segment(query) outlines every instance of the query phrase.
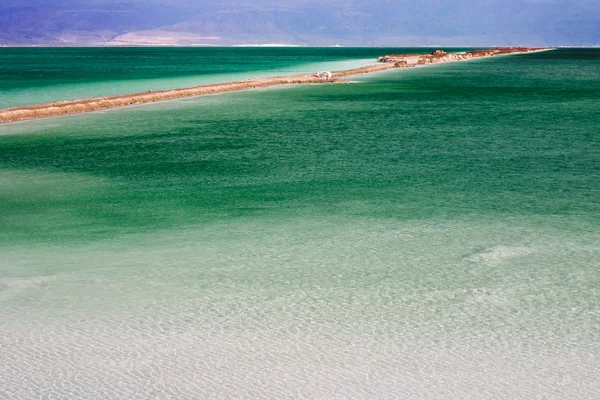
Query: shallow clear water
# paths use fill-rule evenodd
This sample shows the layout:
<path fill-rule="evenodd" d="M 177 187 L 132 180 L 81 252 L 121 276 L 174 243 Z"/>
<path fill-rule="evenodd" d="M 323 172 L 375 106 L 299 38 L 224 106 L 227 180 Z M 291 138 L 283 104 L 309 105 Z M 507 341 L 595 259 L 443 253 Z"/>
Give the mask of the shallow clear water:
<path fill-rule="evenodd" d="M 476 398 L 480 399 L 593 398 L 600 396 L 600 273 L 600 159 L 599 120 L 600 50 L 558 50 L 550 52 L 497 58 L 382 73 L 354 79 L 354 84 L 271 88 L 0 126 L 0 397 L 13 398 L 228 398 Z"/>

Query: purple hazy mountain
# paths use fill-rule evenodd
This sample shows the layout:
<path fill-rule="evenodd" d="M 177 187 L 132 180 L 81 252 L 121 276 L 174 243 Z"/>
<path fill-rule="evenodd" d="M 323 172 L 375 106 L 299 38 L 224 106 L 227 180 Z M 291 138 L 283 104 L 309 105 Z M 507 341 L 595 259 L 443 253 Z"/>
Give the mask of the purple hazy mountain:
<path fill-rule="evenodd" d="M 279 43 L 303 45 L 473 45 L 595 45 L 600 43 L 600 17 L 597 0 L 423 0 L 418 2 L 405 0 L 342 1 L 328 0 L 318 2 L 307 0 L 228 0 L 217 2 L 182 0 L 61 0 L 3 0 L 0 6 L 0 44 L 210 44 L 244 44 Z"/>

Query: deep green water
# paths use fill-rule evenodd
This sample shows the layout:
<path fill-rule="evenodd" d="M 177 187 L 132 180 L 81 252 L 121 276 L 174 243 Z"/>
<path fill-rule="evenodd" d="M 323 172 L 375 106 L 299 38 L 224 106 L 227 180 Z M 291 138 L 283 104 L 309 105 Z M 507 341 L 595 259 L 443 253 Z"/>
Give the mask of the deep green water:
<path fill-rule="evenodd" d="M 389 72 L 357 78 L 352 84 L 295 86 L 206 97 L 0 126 L 0 353 L 0 398 L 32 398 L 52 394 L 57 398 L 256 397 L 275 398 L 587 398 L 600 397 L 600 152 L 600 50 L 563 49 L 536 54 L 518 55 Z M 161 79 L 165 71 L 173 77 L 221 73 L 214 62 L 231 56 L 227 49 L 200 67 L 182 49 L 100 49 L 115 57 L 104 67 L 129 86 L 128 58 L 181 56 L 186 69 L 169 66 L 147 70 L 141 79 Z M 315 56 L 309 62 L 358 63 L 381 54 L 375 49 L 251 49 L 277 68 L 299 68 L 302 51 Z M 62 72 L 37 84 L 32 74 L 5 86 L 24 99 L 36 92 L 61 93 L 54 83 L 65 80 Z M 249 63 L 226 73 L 269 74 L 264 62 Z M 95 80 L 93 71 L 83 68 L 68 82 L 81 88 Z M 11 55 L 26 65 L 36 51 L 20 49 Z"/>

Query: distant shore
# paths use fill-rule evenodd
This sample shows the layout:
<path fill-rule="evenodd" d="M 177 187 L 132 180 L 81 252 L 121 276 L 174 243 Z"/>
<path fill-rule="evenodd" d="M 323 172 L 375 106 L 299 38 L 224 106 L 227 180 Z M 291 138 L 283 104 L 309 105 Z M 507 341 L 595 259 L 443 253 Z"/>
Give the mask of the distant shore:
<path fill-rule="evenodd" d="M 11 108 L 0 110 L 0 123 L 6 123 L 32 119 L 81 113 L 133 105 L 190 97 L 238 91 L 282 85 L 299 84 L 334 83 L 342 83 L 347 82 L 346 77 L 400 68 L 410 68 L 430 64 L 461 61 L 470 59 L 510 54 L 527 53 L 549 50 L 545 48 L 515 48 L 511 47 L 468 51 L 464 53 L 447 53 L 437 50 L 429 54 L 393 54 L 380 57 L 375 64 L 364 67 L 346 70 L 334 71 L 329 74 L 301 74 L 263 78 L 248 79 L 240 81 L 205 85 L 185 88 L 138 93 L 73 100 L 57 101 L 49 103 Z"/>

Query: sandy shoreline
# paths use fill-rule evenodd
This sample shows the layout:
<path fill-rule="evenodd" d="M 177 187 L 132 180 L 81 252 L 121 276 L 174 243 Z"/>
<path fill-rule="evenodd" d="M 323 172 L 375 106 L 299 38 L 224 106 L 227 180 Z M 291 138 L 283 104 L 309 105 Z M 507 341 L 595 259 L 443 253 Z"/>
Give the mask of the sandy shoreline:
<path fill-rule="evenodd" d="M 195 87 L 110 96 L 73 100 L 61 101 L 0 110 L 0 123 L 6 123 L 24 120 L 81 113 L 139 104 L 143 104 L 189 97 L 239 91 L 274 86 L 294 84 L 325 83 L 342 83 L 347 82 L 346 77 L 400 68 L 408 68 L 437 63 L 453 62 L 477 58 L 511 54 L 536 52 L 547 49 L 537 48 L 503 48 L 501 49 L 475 50 L 460 54 L 449 54 L 439 51 L 428 54 L 407 54 L 387 55 L 379 58 L 378 63 L 364 67 L 347 70 L 333 71 L 330 79 L 323 79 L 313 74 L 299 74 L 293 75 L 251 79 L 233 82 L 195 86 Z"/>

